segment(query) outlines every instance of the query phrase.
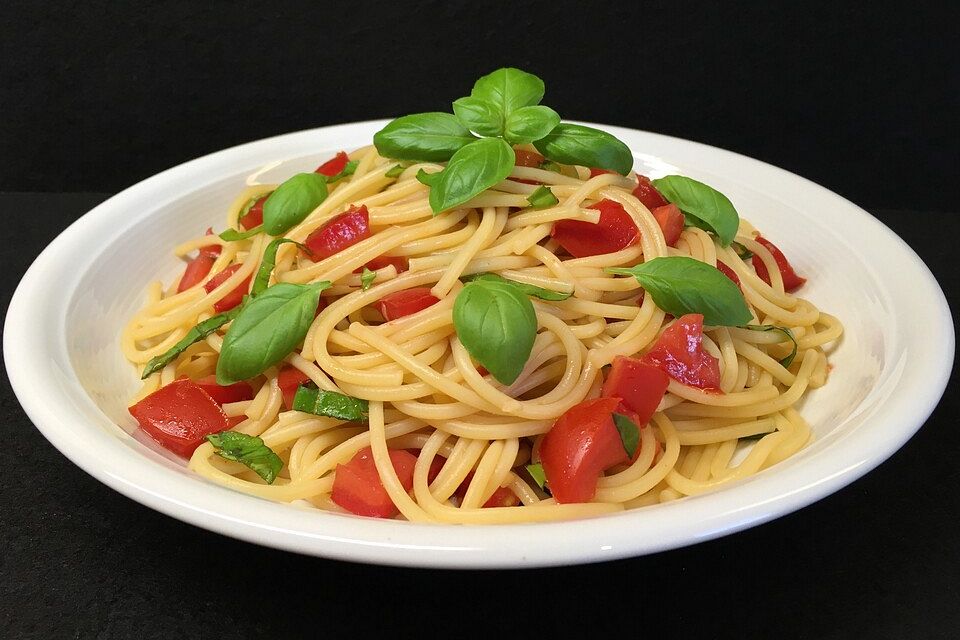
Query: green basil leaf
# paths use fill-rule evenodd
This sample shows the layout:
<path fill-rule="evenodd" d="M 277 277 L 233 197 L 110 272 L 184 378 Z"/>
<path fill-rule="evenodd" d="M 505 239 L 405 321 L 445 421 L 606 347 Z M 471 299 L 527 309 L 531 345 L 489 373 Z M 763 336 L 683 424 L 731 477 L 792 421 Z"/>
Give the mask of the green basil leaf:
<path fill-rule="evenodd" d="M 236 241 L 248 239 L 263 232 L 263 225 L 262 224 L 248 230 L 242 231 L 230 228 L 220 233 L 219 237 L 226 241 Z"/>
<path fill-rule="evenodd" d="M 280 362 L 303 340 L 314 319 L 321 291 L 329 287 L 331 283 L 326 281 L 306 285 L 278 283 L 251 300 L 234 320 L 224 338 L 216 370 L 217 384 L 228 385 L 257 376 L 269 367 Z"/>
<path fill-rule="evenodd" d="M 385 173 L 385 177 L 395 178 L 400 176 L 403 172 L 405 168 L 402 164 L 397 164 Z"/>
<path fill-rule="evenodd" d="M 572 296 L 572 292 L 568 293 L 559 292 L 508 279 L 494 273 L 480 273 L 462 277 L 461 280 L 465 282 L 486 281 L 504 283 L 513 286 L 526 295 L 549 301 L 560 301 L 565 300 Z"/>
<path fill-rule="evenodd" d="M 612 135 L 603 131 L 585 126 L 562 122 L 543 138 L 534 142 L 534 147 L 548 159 L 563 164 L 574 164 L 594 168 L 608 169 L 626 175 L 632 170 L 634 159 L 629 147 Z"/>
<path fill-rule="evenodd" d="M 548 187 L 542 185 L 527 197 L 527 200 L 533 208 L 539 209 L 556 205 L 560 202 L 558 199 Z"/>
<path fill-rule="evenodd" d="M 467 283 L 457 296 L 453 310 L 453 323 L 459 339 L 470 355 L 503 384 L 512 384 L 520 374 L 530 355 L 537 331 L 537 321 L 532 302 L 512 284 L 484 280 Z"/>
<path fill-rule="evenodd" d="M 256 276 L 250 293 L 255 296 L 263 292 L 268 288 L 270 276 L 275 266 L 277 251 L 280 245 L 287 243 L 292 243 L 303 249 L 309 253 L 310 251 L 307 247 L 293 240 L 285 238 L 277 238 L 270 242 L 264 252 L 260 267 Z"/>
<path fill-rule="evenodd" d="M 368 421 L 369 406 L 368 401 L 343 394 L 319 389 L 312 383 L 300 385 L 297 389 L 292 406 L 294 410 L 301 411 L 317 415 L 330 417 L 351 422 L 364 423 Z"/>
<path fill-rule="evenodd" d="M 766 436 L 776 432 L 778 429 L 773 429 L 773 430 L 747 436 L 740 437 L 739 440 L 744 441 L 754 441 L 759 440 Z"/>
<path fill-rule="evenodd" d="M 342 170 L 333 176 L 326 177 L 326 182 L 329 184 L 333 183 L 343 178 L 354 174 L 360 162 L 355 160 L 349 160 Z"/>
<path fill-rule="evenodd" d="M 545 89 L 543 81 L 534 75 L 515 68 L 501 68 L 477 80 L 471 92 L 471 97 L 487 100 L 497 105 L 504 116 L 508 116 L 514 111 L 522 107 L 539 104 L 543 97 Z"/>
<path fill-rule="evenodd" d="M 558 163 L 548 160 L 541 163 L 539 167 L 540 169 L 557 173 L 561 173 L 561 167 Z"/>
<path fill-rule="evenodd" d="M 374 135 L 374 143 L 380 156 L 401 160 L 442 162 L 450 159 L 456 151 L 465 145 L 477 139 L 453 114 L 432 112 L 405 116 L 395 119 Z"/>
<path fill-rule="evenodd" d="M 745 261 L 752 258 L 754 254 L 745 246 L 739 242 L 734 241 L 729 244 L 741 259 L 741 260 Z"/>
<path fill-rule="evenodd" d="M 790 354 L 778 362 L 787 369 L 793 362 L 798 352 L 798 343 L 791 329 L 775 325 L 751 325 L 747 324 L 738 327 L 744 329 L 761 332 L 778 331 L 787 337 L 793 344 L 793 348 Z"/>
<path fill-rule="evenodd" d="M 669 175 L 662 178 L 651 180 L 655 187 L 667 200 L 676 205 L 688 216 L 695 218 L 690 222 L 695 226 L 703 228 L 700 223 L 716 234 L 720 240 L 722 246 L 728 246 L 736 235 L 739 225 L 739 215 L 731 202 L 726 196 L 709 186 L 693 179 L 677 175 Z"/>
<path fill-rule="evenodd" d="M 454 101 L 452 105 L 454 113 L 462 124 L 468 129 L 482 136 L 500 136 L 503 132 L 504 116 L 499 106 L 487 100 L 473 97 L 465 97 Z"/>
<path fill-rule="evenodd" d="M 615 412 L 612 417 L 616 428 L 620 436 L 621 441 L 628 457 L 633 458 L 639 444 L 639 428 L 630 418 L 625 415 Z"/>
<path fill-rule="evenodd" d="M 504 127 L 503 136 L 510 144 L 524 144 L 539 140 L 551 132 L 560 122 L 560 116 L 552 108 L 542 105 L 519 107 L 508 116 Z"/>
<path fill-rule="evenodd" d="M 361 287 L 362 291 L 367 291 L 371 287 L 377 276 L 376 272 L 371 270 L 365 266 L 363 269 L 361 276 Z"/>
<path fill-rule="evenodd" d="M 705 324 L 715 326 L 737 326 L 745 324 L 753 318 L 738 286 L 715 267 L 688 257 L 674 256 L 656 258 L 648 262 L 629 268 L 607 268 L 606 272 L 623 275 L 633 275 L 644 289 L 651 295 L 659 308 L 677 317 L 690 313 L 703 313 Z"/>
<path fill-rule="evenodd" d="M 218 455 L 225 459 L 242 463 L 255 472 L 268 484 L 272 484 L 276 478 L 283 465 L 281 458 L 258 437 L 234 431 L 224 431 L 214 434 L 207 435 L 206 439 L 213 445 Z"/>
<path fill-rule="evenodd" d="M 497 184 L 508 176 L 514 165 L 515 155 L 512 147 L 500 138 L 483 138 L 475 141 L 458 150 L 450 159 L 446 167 L 439 175 L 439 179 L 432 178 L 429 201 L 434 214 L 445 211 L 464 203 L 485 190 Z"/>
<path fill-rule="evenodd" d="M 188 331 L 184 337 L 164 353 L 149 360 L 140 379 L 145 379 L 171 362 L 193 344 L 205 338 L 235 318 L 243 307 L 243 303 L 227 312 L 213 316 L 199 323 Z"/>
<path fill-rule="evenodd" d="M 314 173 L 300 173 L 283 182 L 267 199 L 263 206 L 263 227 L 271 236 L 279 236 L 302 221 L 327 198 L 327 184 L 325 176 Z"/>
<path fill-rule="evenodd" d="M 431 187 L 438 183 L 441 178 L 441 172 L 427 173 L 422 167 L 415 176 L 417 180 L 423 184 Z"/>
<path fill-rule="evenodd" d="M 546 476 L 543 467 L 541 463 L 537 463 L 535 464 L 530 464 L 526 465 L 526 469 L 534 481 L 541 489 L 545 489 L 546 481 Z"/>

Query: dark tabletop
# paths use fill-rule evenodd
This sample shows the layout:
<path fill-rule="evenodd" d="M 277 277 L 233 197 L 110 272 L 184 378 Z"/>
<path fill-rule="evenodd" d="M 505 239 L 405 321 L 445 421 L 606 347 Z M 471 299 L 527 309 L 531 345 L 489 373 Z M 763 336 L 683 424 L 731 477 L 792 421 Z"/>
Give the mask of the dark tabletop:
<path fill-rule="evenodd" d="M 366 631 L 398 636 L 455 637 L 482 629 L 533 640 L 580 629 L 614 637 L 723 638 L 956 638 L 960 632 L 960 533 L 960 448 L 958 444 L 958 395 L 953 383 L 926 426 L 888 461 L 854 484 L 801 511 L 735 535 L 657 555 L 586 566 L 507 572 L 414 570 L 378 567 L 304 557 L 229 539 L 158 514 L 112 491 L 77 468 L 45 441 L 21 410 L 4 373 L 0 381 L 0 434 L 0 638 L 224 638 L 351 637 Z M 3 314 L 21 274 L 48 241 L 107 194 L 6 194 L 0 194 L 7 236 L 0 246 Z M 954 244 L 960 232 L 957 214 L 874 209 L 873 214 L 901 235 L 931 267 L 955 310 L 960 292 Z M 922 309 L 916 309 L 918 330 L 922 330 Z"/>

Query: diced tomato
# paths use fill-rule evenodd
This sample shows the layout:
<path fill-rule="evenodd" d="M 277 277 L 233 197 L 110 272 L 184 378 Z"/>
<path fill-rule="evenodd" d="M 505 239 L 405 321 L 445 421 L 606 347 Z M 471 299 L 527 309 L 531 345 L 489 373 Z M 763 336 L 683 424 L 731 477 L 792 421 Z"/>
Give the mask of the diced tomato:
<path fill-rule="evenodd" d="M 315 230 L 307 237 L 305 244 L 311 252 L 311 259 L 319 261 L 337 253 L 369 237 L 370 233 L 368 210 L 364 204 L 359 207 L 351 206 L 346 212 L 332 219 L 321 227 Z"/>
<path fill-rule="evenodd" d="M 590 168 L 590 178 L 593 178 L 599 175 L 610 174 L 615 174 L 616 172 L 600 168 Z"/>
<path fill-rule="evenodd" d="M 638 185 L 632 193 L 637 198 L 651 211 L 656 208 L 667 205 L 668 201 L 659 192 L 652 183 L 650 179 L 637 173 Z"/>
<path fill-rule="evenodd" d="M 317 307 L 315 311 L 315 319 L 328 305 L 327 299 L 321 296 L 318 301 Z"/>
<path fill-rule="evenodd" d="M 308 376 L 295 367 L 287 365 L 281 368 L 278 374 L 277 382 L 283 398 L 283 404 L 287 410 L 291 410 L 293 405 L 293 399 L 300 384 L 311 380 Z"/>
<path fill-rule="evenodd" d="M 380 480 L 370 446 L 362 449 L 346 464 L 337 465 L 331 498 L 335 503 L 354 514 L 371 517 L 390 518 L 397 514 L 398 510 Z M 408 492 L 413 486 L 413 475 L 416 457 L 404 450 L 389 450 L 389 456 L 403 488 Z"/>
<path fill-rule="evenodd" d="M 401 256 L 383 256 L 379 256 L 368 262 L 365 266 L 368 269 L 374 271 L 393 265 L 399 274 L 409 269 L 408 258 Z M 362 273 L 364 267 L 360 267 L 353 272 L 355 273 Z"/>
<path fill-rule="evenodd" d="M 684 228 L 684 216 L 678 207 L 673 204 L 668 204 L 663 206 L 655 208 L 651 212 L 662 230 L 667 246 L 674 247 L 679 239 Z"/>
<path fill-rule="evenodd" d="M 620 406 L 621 398 L 607 397 L 586 400 L 574 406 L 560 417 L 543 438 L 539 451 L 540 457 L 551 492 L 559 503 L 588 502 L 594 497 L 599 476 L 605 469 L 628 460 L 621 438 L 612 420 L 612 413 Z"/>
<path fill-rule="evenodd" d="M 429 288 L 422 287 L 409 289 L 389 294 L 376 302 L 376 307 L 387 321 L 394 320 L 417 312 L 427 308 L 440 300 L 431 293 Z"/>
<path fill-rule="evenodd" d="M 735 271 L 727 265 L 721 261 L 717 260 L 716 267 L 719 270 L 739 287 L 741 283 L 739 278 Z"/>
<path fill-rule="evenodd" d="M 320 174 L 330 177 L 334 176 L 343 171 L 349 161 L 349 157 L 347 153 L 342 150 L 335 155 L 335 157 L 320 165 L 314 172 Z"/>
<path fill-rule="evenodd" d="M 248 276 L 233 290 L 214 304 L 214 310 L 218 313 L 222 313 L 228 311 L 241 303 L 244 296 L 247 294 L 252 276 Z M 237 264 L 229 266 L 225 269 L 214 276 L 204 285 L 205 290 L 209 293 L 213 291 L 221 284 L 230 278 L 243 265 Z"/>
<path fill-rule="evenodd" d="M 589 207 L 601 211 L 598 224 L 575 220 L 561 220 L 554 223 L 551 235 L 567 252 L 577 258 L 585 257 L 615 252 L 625 248 L 637 242 L 639 238 L 639 231 L 633 220 L 620 204 L 614 201 L 604 199 Z"/>
<path fill-rule="evenodd" d="M 239 223 L 244 229 L 249 230 L 262 224 L 263 222 L 263 207 L 269 195 L 258 198 L 251 208 L 239 219 Z"/>
<path fill-rule="evenodd" d="M 517 506 L 520 501 L 513 491 L 505 487 L 498 487 L 487 501 L 486 500 L 480 508 L 510 507 Z M 474 475 L 472 470 L 465 478 L 454 494 L 459 498 L 461 504 L 466 495 L 468 489 Z"/>
<path fill-rule="evenodd" d="M 212 244 L 199 247 L 199 253 L 202 255 L 206 254 L 210 256 L 215 257 L 219 256 L 222 250 L 222 245 L 218 244 Z M 205 235 L 214 235 L 212 227 L 208 227 Z"/>
<path fill-rule="evenodd" d="M 204 279 L 209 273 L 215 261 L 215 257 L 202 252 L 198 256 L 190 260 L 186 266 L 177 288 L 178 293 L 186 290 L 196 285 Z"/>
<path fill-rule="evenodd" d="M 515 149 L 515 166 L 521 167 L 538 168 L 544 163 L 546 157 L 536 152 L 532 151 Z"/>
<path fill-rule="evenodd" d="M 669 377 L 665 372 L 655 366 L 632 357 L 617 356 L 612 364 L 610 372 L 602 387 L 602 397 L 620 397 L 624 405 L 636 414 L 636 422 L 639 427 L 647 424 L 663 397 L 668 385 Z"/>
<path fill-rule="evenodd" d="M 241 413 L 241 415 L 229 417 L 227 419 L 228 425 L 228 429 L 232 429 L 244 421 L 249 417 Z"/>
<path fill-rule="evenodd" d="M 680 317 L 662 333 L 656 344 L 640 359 L 644 362 L 656 366 L 681 383 L 702 389 L 719 391 L 720 373 L 718 360 L 704 351 L 702 345 L 703 314 L 687 314 Z"/>
<path fill-rule="evenodd" d="M 434 481 L 441 471 L 446 462 L 446 458 L 439 456 L 435 456 L 431 462 L 428 473 L 428 485 Z"/>
<path fill-rule="evenodd" d="M 222 386 L 216 383 L 216 375 L 209 375 L 194 382 L 209 395 L 218 404 L 223 404 L 248 400 L 253 399 L 253 390 L 249 383 L 242 381 L 226 386 Z"/>
<path fill-rule="evenodd" d="M 485 376 L 489 374 L 489 372 L 485 367 L 481 365 L 477 365 L 476 368 L 477 371 L 480 376 Z"/>
<path fill-rule="evenodd" d="M 774 244 L 760 236 L 755 239 L 759 244 L 763 245 L 773 256 L 781 274 L 785 291 L 790 292 L 794 291 L 805 283 L 806 279 L 797 275 L 793 268 L 785 256 Z M 768 284 L 772 284 L 766 266 L 758 256 L 754 255 L 752 263 L 758 276 Z"/>
<path fill-rule="evenodd" d="M 184 378 L 172 382 L 147 396 L 129 408 L 129 412 L 138 421 L 140 428 L 167 449 L 180 456 L 189 457 L 203 441 L 206 435 L 226 430 L 228 426 L 228 420 L 222 409 L 209 394 L 191 380 Z"/>

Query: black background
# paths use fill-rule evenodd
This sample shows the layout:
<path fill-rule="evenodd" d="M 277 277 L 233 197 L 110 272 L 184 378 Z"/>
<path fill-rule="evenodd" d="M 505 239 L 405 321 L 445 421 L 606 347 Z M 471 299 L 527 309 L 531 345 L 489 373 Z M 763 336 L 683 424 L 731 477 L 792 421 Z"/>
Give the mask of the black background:
<path fill-rule="evenodd" d="M 3 310 L 20 275 L 49 240 L 107 194 L 184 160 L 240 142 L 309 127 L 448 107 L 481 74 L 506 63 L 538 73 L 547 82 L 547 102 L 566 117 L 652 130 L 729 148 L 795 171 L 863 205 L 907 240 L 930 265 L 955 308 L 960 287 L 950 247 L 959 232 L 956 197 L 958 98 L 957 9 L 920 3 L 875 3 L 867 10 L 842 3 L 511 3 L 426 2 L 375 6 L 371 3 L 5 3 L 0 22 L 0 191 L 39 191 L 47 194 L 0 194 L 9 241 L 0 244 Z M 98 484 L 59 454 L 29 424 L 3 376 L 0 382 L 0 469 L 0 636 L 14 638 L 235 638 L 350 637 L 369 630 L 397 636 L 455 636 L 481 631 L 530 639 L 583 631 L 630 637 L 775 638 L 954 638 L 960 628 L 960 553 L 956 519 L 960 506 L 955 390 L 949 392 L 925 428 L 881 468 L 837 494 L 799 512 L 734 536 L 648 557 L 590 566 L 519 572 L 449 572 L 380 568 L 301 557 L 226 539 L 154 513 Z"/>

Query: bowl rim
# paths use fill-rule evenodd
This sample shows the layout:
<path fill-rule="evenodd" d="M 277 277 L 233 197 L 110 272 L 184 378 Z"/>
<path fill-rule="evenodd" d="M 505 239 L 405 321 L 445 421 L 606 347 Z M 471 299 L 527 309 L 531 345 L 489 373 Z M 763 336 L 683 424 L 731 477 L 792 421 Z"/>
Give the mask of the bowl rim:
<path fill-rule="evenodd" d="M 885 258 L 870 264 L 882 282 L 885 273 L 911 276 L 911 287 L 895 293 L 925 307 L 929 318 L 922 336 L 901 359 L 897 393 L 889 393 L 869 409 L 887 428 L 855 431 L 819 453 L 816 465 L 797 465 L 753 477 L 717 492 L 645 509 L 595 518 L 555 523 L 484 526 L 440 526 L 342 516 L 295 508 L 235 492 L 197 477 L 152 462 L 103 427 L 108 420 L 87 395 L 68 363 L 65 322 L 69 298 L 53 285 L 72 273 L 69 257 L 94 238 L 101 244 L 137 220 L 120 216 L 137 199 L 168 197 L 189 179 L 207 171 L 210 182 L 229 165 L 250 154 L 266 157 L 305 140 L 369 136 L 388 120 L 375 120 L 303 130 L 250 142 L 197 158 L 152 176 L 115 195 L 75 221 L 52 241 L 27 270 L 11 299 L 4 324 L 3 351 L 10 384 L 31 421 L 58 450 L 87 473 L 122 494 L 167 515 L 228 536 L 276 548 L 330 558 L 391 565 L 448 568 L 515 568 L 593 562 L 662 551 L 718 537 L 788 514 L 846 486 L 888 458 L 915 433 L 935 408 L 947 385 L 954 358 L 954 327 L 946 298 L 930 270 L 903 240 L 870 214 L 840 196 L 797 175 L 743 155 L 696 142 L 645 131 L 588 123 L 627 140 L 639 137 L 663 146 L 696 151 L 749 169 L 774 187 L 798 184 L 815 197 L 837 208 L 839 224 L 871 231 L 869 247 L 857 247 L 869 256 Z M 54 380 L 67 394 L 63 402 L 51 403 L 41 389 Z"/>

